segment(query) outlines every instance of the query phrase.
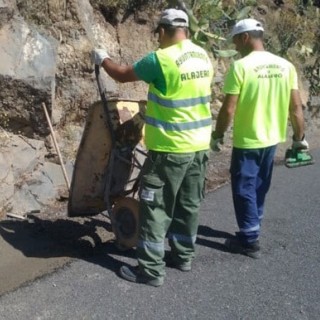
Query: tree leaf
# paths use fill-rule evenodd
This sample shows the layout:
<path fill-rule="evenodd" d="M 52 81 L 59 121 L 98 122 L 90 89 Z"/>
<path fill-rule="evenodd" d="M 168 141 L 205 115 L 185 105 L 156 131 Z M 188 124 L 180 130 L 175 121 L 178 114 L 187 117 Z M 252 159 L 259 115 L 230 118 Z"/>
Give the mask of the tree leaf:
<path fill-rule="evenodd" d="M 213 50 L 216 56 L 223 58 L 229 58 L 235 56 L 238 52 L 235 50 L 217 50 L 215 49 Z"/>
<path fill-rule="evenodd" d="M 207 32 L 203 30 L 200 30 L 201 32 L 209 38 L 212 39 L 225 41 L 226 40 L 225 38 L 218 35 Z"/>
<path fill-rule="evenodd" d="M 237 15 L 236 18 L 237 20 L 241 20 L 248 17 L 248 16 L 251 11 L 251 7 L 249 6 L 244 7 Z"/>

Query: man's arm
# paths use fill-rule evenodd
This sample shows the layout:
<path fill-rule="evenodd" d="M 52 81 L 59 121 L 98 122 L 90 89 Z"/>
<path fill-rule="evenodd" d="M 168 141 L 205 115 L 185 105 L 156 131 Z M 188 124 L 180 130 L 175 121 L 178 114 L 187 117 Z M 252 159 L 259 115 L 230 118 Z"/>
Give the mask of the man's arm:
<path fill-rule="evenodd" d="M 224 143 L 223 140 L 224 134 L 225 132 L 228 128 L 233 118 L 235 111 L 238 99 L 238 95 L 235 95 L 227 94 L 225 98 L 222 106 L 219 112 L 215 128 L 211 135 L 210 148 L 214 151 L 219 151 L 221 150 L 220 145 Z"/>
<path fill-rule="evenodd" d="M 127 66 L 120 65 L 114 62 L 109 58 L 105 58 L 107 59 L 104 59 L 101 65 L 108 74 L 111 77 L 115 80 L 120 82 L 122 83 L 136 81 L 140 80 L 136 75 L 135 73 L 132 65 L 125 65 Z"/>
<path fill-rule="evenodd" d="M 92 59 L 95 65 L 100 65 L 98 66 L 103 67 L 106 72 L 115 80 L 123 83 L 125 82 L 129 82 L 136 81 L 140 80 L 135 73 L 134 70 L 133 66 L 128 66 L 130 65 L 123 66 L 116 63 L 112 61 L 109 55 L 106 50 L 102 49 L 94 49 L 92 53 Z"/>
<path fill-rule="evenodd" d="M 301 141 L 304 137 L 304 120 L 302 106 L 300 95 L 298 90 L 291 90 L 290 104 L 289 111 L 290 119 L 293 129 L 294 136 L 294 140 L 299 141 Z"/>
<path fill-rule="evenodd" d="M 238 99 L 238 95 L 234 95 L 228 94 L 225 97 L 223 104 L 219 112 L 215 128 L 215 137 L 218 138 L 222 138 L 225 132 L 228 128 L 230 124 L 232 121 L 235 111 Z"/>

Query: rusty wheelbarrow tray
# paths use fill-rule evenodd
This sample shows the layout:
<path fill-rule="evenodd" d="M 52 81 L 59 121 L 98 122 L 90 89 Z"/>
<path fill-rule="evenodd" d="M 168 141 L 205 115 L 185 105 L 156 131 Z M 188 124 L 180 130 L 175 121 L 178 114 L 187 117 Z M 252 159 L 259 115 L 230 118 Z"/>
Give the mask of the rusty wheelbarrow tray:
<path fill-rule="evenodd" d="M 141 170 L 146 154 L 143 142 L 144 113 L 147 101 L 119 100 L 107 100 L 101 85 L 98 65 L 95 69 L 101 100 L 95 103 L 89 108 L 85 126 L 77 154 L 71 183 L 68 206 L 68 213 L 69 217 L 84 216 L 92 216 L 101 213 L 106 213 L 110 218 L 118 247 L 126 249 L 136 245 L 138 233 L 139 215 L 137 195 Z"/>

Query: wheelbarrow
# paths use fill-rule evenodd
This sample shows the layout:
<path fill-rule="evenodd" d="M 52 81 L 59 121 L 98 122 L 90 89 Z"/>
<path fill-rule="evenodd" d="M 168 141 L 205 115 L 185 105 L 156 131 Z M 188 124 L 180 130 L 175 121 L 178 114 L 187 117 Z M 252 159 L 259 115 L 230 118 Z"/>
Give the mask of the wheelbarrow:
<path fill-rule="evenodd" d="M 146 101 L 139 101 L 115 99 L 107 99 L 101 83 L 99 66 L 95 66 L 95 72 L 101 99 L 89 108 L 85 126 L 76 157 L 70 190 L 68 206 L 68 216 L 72 217 L 83 216 L 93 216 L 101 213 L 106 215 L 110 218 L 112 229 L 115 235 L 117 248 L 126 249 L 136 246 L 138 234 L 139 216 L 137 193 L 139 186 L 140 174 L 146 155 L 146 151 L 143 141 L 144 113 L 146 106 Z"/>

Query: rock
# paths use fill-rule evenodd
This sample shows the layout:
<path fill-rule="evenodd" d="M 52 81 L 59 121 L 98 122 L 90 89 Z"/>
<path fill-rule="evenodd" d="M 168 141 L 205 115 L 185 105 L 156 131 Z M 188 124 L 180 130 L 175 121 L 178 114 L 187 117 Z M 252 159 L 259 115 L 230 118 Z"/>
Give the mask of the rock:
<path fill-rule="evenodd" d="M 320 108 L 320 96 L 312 96 L 310 100 L 310 103 L 311 107 L 316 107 Z"/>
<path fill-rule="evenodd" d="M 60 194 L 63 189 L 67 189 L 62 170 L 60 165 L 55 164 L 44 161 L 46 152 L 43 141 L 24 138 L 16 135 L 1 135 L 1 139 L 0 168 L 0 182 L 2 191 L 0 194 L 0 206 L 6 210 L 16 214 L 19 214 L 33 210 L 38 210 L 45 206 L 52 205 L 56 199 L 61 198 Z M 70 162 L 65 166 L 71 180 L 73 166 Z"/>
<path fill-rule="evenodd" d="M 45 162 L 42 168 L 40 169 L 43 174 L 47 177 L 48 177 L 51 182 L 56 189 L 61 188 L 61 186 L 65 186 L 66 188 L 66 182 L 63 173 L 62 168 L 60 164 L 56 164 L 49 162 Z M 69 180 L 70 182 L 71 180 L 73 167 L 70 162 L 65 166 Z"/>
<path fill-rule="evenodd" d="M 32 175 L 26 182 L 25 186 L 28 191 L 33 198 L 38 204 L 39 208 L 43 206 L 48 206 L 53 204 L 57 196 L 57 191 L 53 182 L 46 174 L 40 171 L 35 171 Z"/>
<path fill-rule="evenodd" d="M 57 57 L 56 48 L 56 41 L 40 34 L 34 28 L 29 26 L 20 16 L 15 15 L 12 19 L 2 26 L 0 30 L 0 54 L 1 58 L 0 69 L 0 116 L 5 113 L 10 122 L 10 126 L 11 130 L 17 133 L 22 133 L 32 138 L 34 133 L 46 134 L 48 131 L 41 105 L 42 102 L 46 102 L 48 106 L 51 106 L 51 101 L 54 100 L 56 64 Z"/>
<path fill-rule="evenodd" d="M 13 197 L 11 201 L 11 208 L 10 212 L 16 214 L 23 214 L 29 212 L 33 210 L 40 210 L 41 206 L 37 201 L 31 192 L 28 185 L 27 184 L 23 184 L 17 189 L 16 189 Z"/>
<path fill-rule="evenodd" d="M 16 4 L 14 0 L 0 0 L 0 29 L 5 24 L 13 17 L 15 8 L 16 8 Z"/>
<path fill-rule="evenodd" d="M 0 183 L 1 187 L 0 198 L 0 211 L 10 208 L 10 199 L 13 197 L 14 193 L 14 177 L 12 172 L 11 163 L 8 158 L 8 155 L 1 152 L 0 153 Z"/>
<path fill-rule="evenodd" d="M 21 179 L 22 176 L 32 173 L 39 164 L 39 163 L 44 162 L 44 158 L 45 150 L 43 141 L 37 141 L 35 140 L 22 138 L 18 136 L 12 136 L 10 146 L 10 154 L 12 171 L 16 181 Z"/>

